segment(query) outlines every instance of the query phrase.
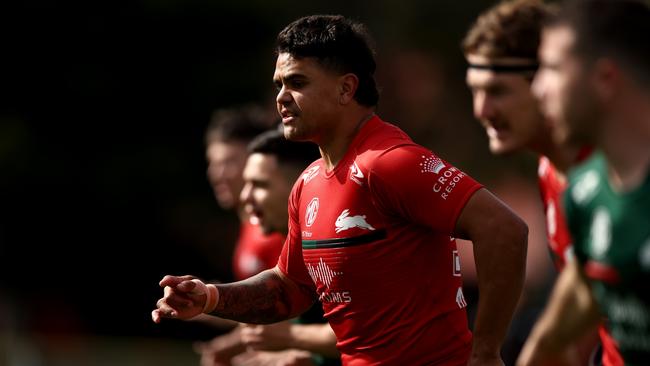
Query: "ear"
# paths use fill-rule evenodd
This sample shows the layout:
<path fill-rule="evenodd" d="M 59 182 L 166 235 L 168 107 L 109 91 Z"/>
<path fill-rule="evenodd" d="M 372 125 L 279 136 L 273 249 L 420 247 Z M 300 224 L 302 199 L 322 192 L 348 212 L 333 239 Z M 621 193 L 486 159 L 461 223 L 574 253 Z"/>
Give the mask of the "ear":
<path fill-rule="evenodd" d="M 593 86 L 596 93 L 603 101 L 611 100 L 621 87 L 622 77 L 620 66 L 613 59 L 603 58 L 598 60 L 594 63 L 592 77 Z"/>
<path fill-rule="evenodd" d="M 340 77 L 339 92 L 339 104 L 345 105 L 349 103 L 353 100 L 357 90 L 359 83 L 359 79 L 354 73 L 348 73 Z"/>

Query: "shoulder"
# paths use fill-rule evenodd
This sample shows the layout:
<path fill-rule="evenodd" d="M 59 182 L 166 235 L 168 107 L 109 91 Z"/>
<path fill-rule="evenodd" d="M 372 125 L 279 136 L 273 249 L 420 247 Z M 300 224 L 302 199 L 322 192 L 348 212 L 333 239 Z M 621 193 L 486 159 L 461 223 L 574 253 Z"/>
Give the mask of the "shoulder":
<path fill-rule="evenodd" d="M 322 167 L 322 158 L 319 158 L 303 170 L 296 182 L 296 185 L 300 185 L 307 184 L 321 173 Z"/>
<path fill-rule="evenodd" d="M 317 179 L 320 175 L 325 173 L 322 162 L 322 158 L 315 161 L 306 168 L 298 177 L 294 183 L 289 197 L 289 201 L 290 207 L 297 205 L 298 202 L 305 186 L 309 184 L 314 184 L 313 181 Z"/>
<path fill-rule="evenodd" d="M 392 124 L 375 117 L 362 130 L 356 141 L 353 144 L 356 155 L 364 154 L 371 156 L 375 156 L 394 147 L 407 144 L 414 144 L 411 138 L 399 128 Z"/>
<path fill-rule="evenodd" d="M 446 166 L 445 162 L 430 150 L 420 145 L 410 142 L 404 142 L 403 144 L 391 146 L 388 148 L 377 152 L 372 162 L 372 171 L 393 171 L 416 170 L 421 173 L 428 172 L 433 172 L 437 173 Z"/>

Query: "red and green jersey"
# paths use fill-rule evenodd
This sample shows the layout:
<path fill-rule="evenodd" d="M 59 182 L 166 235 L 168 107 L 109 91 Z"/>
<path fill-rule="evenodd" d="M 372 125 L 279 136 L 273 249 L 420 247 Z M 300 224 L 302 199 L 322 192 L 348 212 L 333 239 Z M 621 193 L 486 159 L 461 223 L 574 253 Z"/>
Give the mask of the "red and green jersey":
<path fill-rule="evenodd" d="M 557 270 L 562 270 L 567 262 L 572 256 L 572 241 L 565 217 L 562 202 L 563 195 L 566 190 L 568 185 L 567 181 L 547 157 L 541 156 L 539 160 L 538 172 L 540 192 L 545 213 L 547 238 L 551 255 Z M 603 350 L 602 362 L 604 366 L 622 366 L 623 364 L 615 343 L 602 324 L 599 328 L 599 336 Z M 587 158 L 592 152 L 592 148 L 583 148 L 578 157 L 577 161 L 580 162 Z"/>
<path fill-rule="evenodd" d="M 602 153 L 595 153 L 593 157 L 583 165 L 576 169 L 570 178 L 571 184 L 565 196 L 567 218 L 574 241 L 574 252 L 591 284 L 594 295 L 607 319 L 608 330 L 616 342 L 626 365 L 648 365 L 650 356 L 650 174 L 642 185 L 629 192 L 615 192 L 609 184 L 606 160 Z"/>
<path fill-rule="evenodd" d="M 456 242 L 452 237 L 456 221 L 465 204 L 481 185 L 428 150 L 416 144 L 398 128 L 375 117 L 360 130 L 343 158 L 332 171 L 326 171 L 323 161 L 319 160 L 309 166 L 295 185 L 289 201 L 289 234 L 278 264 L 279 268 L 293 280 L 313 287 L 323 305 L 325 315 L 336 334 L 343 361 L 345 365 L 400 365 L 429 364 L 466 365 L 471 347 L 471 334 L 468 328 Z"/>

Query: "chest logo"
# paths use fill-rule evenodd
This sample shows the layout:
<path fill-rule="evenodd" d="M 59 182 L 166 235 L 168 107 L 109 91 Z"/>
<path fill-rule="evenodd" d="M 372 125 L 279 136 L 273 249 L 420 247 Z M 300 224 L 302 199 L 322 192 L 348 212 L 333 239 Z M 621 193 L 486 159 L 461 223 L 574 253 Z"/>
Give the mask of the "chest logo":
<path fill-rule="evenodd" d="M 610 247 L 611 241 L 611 219 L 607 210 L 601 207 L 596 210 L 592 221 L 590 234 L 591 236 L 591 252 L 596 259 L 602 259 Z"/>
<path fill-rule="evenodd" d="M 360 185 L 364 184 L 363 183 L 362 181 L 365 177 L 363 173 L 359 167 L 358 166 L 356 162 L 352 162 L 354 163 L 350 166 L 350 176 L 349 176 L 351 180 Z"/>
<path fill-rule="evenodd" d="M 336 276 L 342 275 L 342 272 L 337 272 L 333 270 L 326 264 L 321 257 L 318 264 L 313 266 L 311 264 L 307 264 L 307 268 L 310 275 L 315 284 L 319 282 L 325 285 L 329 289 L 330 286 L 333 280 Z"/>
<path fill-rule="evenodd" d="M 375 230 L 375 228 L 369 224 L 366 220 L 366 215 L 349 216 L 349 209 L 345 209 L 341 213 L 336 220 L 335 224 L 336 228 L 336 233 L 356 227 L 368 230 Z"/>
<path fill-rule="evenodd" d="M 317 165 L 309 169 L 302 174 L 302 178 L 305 185 L 306 184 L 311 180 L 318 175 L 320 166 Z"/>
<path fill-rule="evenodd" d="M 319 201 L 318 197 L 314 197 L 307 206 L 306 209 L 305 220 L 307 228 L 308 227 L 312 226 L 316 218 L 318 212 L 319 206 Z"/>
<path fill-rule="evenodd" d="M 593 170 L 586 173 L 574 186 L 571 192 L 571 196 L 576 203 L 581 205 L 585 204 L 591 200 L 597 192 L 600 183 L 600 179 L 596 171 Z"/>

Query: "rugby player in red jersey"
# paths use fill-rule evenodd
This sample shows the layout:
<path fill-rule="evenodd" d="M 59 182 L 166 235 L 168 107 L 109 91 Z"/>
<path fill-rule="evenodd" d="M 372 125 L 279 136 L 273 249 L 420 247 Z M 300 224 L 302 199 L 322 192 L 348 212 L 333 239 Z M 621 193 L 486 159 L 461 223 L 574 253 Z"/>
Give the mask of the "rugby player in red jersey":
<path fill-rule="evenodd" d="M 416 144 L 398 128 L 375 115 L 378 93 L 374 80 L 375 60 L 363 25 L 340 16 L 317 15 L 300 18 L 286 27 L 278 36 L 276 69 L 273 79 L 278 88 L 277 103 L 286 138 L 293 140 L 316 142 L 323 156 L 309 167 L 295 184 L 289 202 L 289 234 L 277 267 L 246 280 L 230 284 L 206 284 L 190 276 L 165 276 L 160 283 L 165 292 L 151 316 L 156 323 L 165 317 L 187 319 L 203 312 L 250 323 L 269 323 L 289 318 L 301 313 L 318 299 L 322 302 L 325 315 L 337 336 L 337 345 L 345 365 L 501 365 L 500 348 L 522 289 L 525 270 L 527 227 L 508 207 L 473 179 L 427 149 Z M 469 332 L 455 237 L 473 240 L 480 295 L 473 335 Z"/>

